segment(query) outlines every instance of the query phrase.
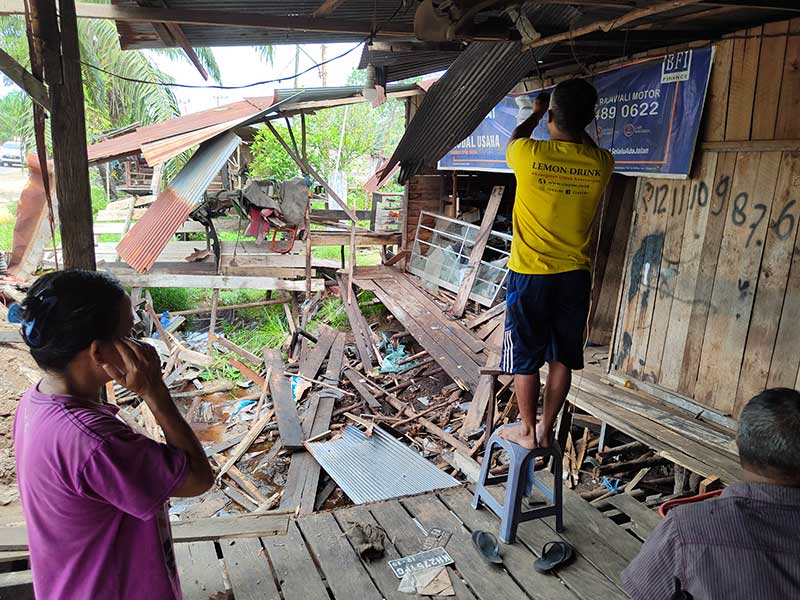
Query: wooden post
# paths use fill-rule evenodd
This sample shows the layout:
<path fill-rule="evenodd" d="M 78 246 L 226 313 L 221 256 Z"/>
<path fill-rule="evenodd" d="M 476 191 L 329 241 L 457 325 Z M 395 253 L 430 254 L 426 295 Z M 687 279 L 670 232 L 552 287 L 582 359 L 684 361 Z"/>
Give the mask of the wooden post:
<path fill-rule="evenodd" d="M 306 291 L 306 300 L 309 301 L 311 297 L 311 275 L 312 257 L 311 234 L 310 204 L 306 206 L 305 217 L 306 232 L 305 243 L 305 248 L 306 252 L 305 263 Z"/>
<path fill-rule="evenodd" d="M 465 274 L 454 302 L 449 312 L 454 317 L 458 318 L 463 316 L 473 286 L 477 277 L 483 254 L 497 214 L 504 190 L 504 186 L 495 186 L 491 195 L 471 252 Z"/>
<path fill-rule="evenodd" d="M 83 86 L 74 0 L 60 0 L 58 16 L 56 13 L 56 3 L 49 0 L 30 0 L 33 35 L 41 41 L 44 56 L 45 78 L 50 94 L 52 108 L 51 121 L 53 153 L 64 268 L 81 268 L 95 270 L 95 260 L 91 199 L 88 172 Z"/>
<path fill-rule="evenodd" d="M 217 318 L 218 308 L 219 290 L 215 288 L 212 292 L 211 306 L 210 323 L 208 333 L 208 348 L 209 354 L 212 347 L 212 344 L 216 337 L 215 333 Z"/>

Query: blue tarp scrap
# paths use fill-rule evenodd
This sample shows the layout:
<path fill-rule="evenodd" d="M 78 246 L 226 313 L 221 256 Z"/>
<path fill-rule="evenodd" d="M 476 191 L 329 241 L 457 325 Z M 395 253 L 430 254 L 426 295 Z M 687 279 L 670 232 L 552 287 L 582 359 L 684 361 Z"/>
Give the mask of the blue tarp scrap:
<path fill-rule="evenodd" d="M 409 358 L 411 355 L 405 351 L 405 345 L 398 342 L 396 348 L 391 342 L 384 332 L 379 349 L 384 352 L 383 358 L 380 369 L 381 373 L 401 373 L 416 366 L 416 360 L 402 365 L 398 364 L 405 359 Z"/>

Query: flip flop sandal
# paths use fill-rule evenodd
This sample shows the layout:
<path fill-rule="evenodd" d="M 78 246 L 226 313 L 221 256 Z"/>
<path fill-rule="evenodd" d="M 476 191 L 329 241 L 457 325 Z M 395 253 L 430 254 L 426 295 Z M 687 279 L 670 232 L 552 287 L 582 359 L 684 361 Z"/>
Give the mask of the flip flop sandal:
<path fill-rule="evenodd" d="M 535 570 L 541 573 L 549 573 L 559 567 L 569 562 L 574 557 L 574 548 L 569 544 L 562 541 L 550 541 L 543 546 L 541 557 L 534 560 L 534 566 Z"/>
<path fill-rule="evenodd" d="M 496 564 L 503 563 L 499 553 L 499 543 L 497 537 L 486 531 L 477 530 L 472 533 L 472 541 L 478 551 L 484 559 L 491 563 Z"/>

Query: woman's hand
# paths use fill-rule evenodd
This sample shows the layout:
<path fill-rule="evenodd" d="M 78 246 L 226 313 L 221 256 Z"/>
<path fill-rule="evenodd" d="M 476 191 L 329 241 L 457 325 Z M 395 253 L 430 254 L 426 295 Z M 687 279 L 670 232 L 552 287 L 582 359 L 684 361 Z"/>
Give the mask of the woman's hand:
<path fill-rule="evenodd" d="M 157 351 L 151 345 L 129 338 L 114 341 L 114 345 L 123 363 L 119 367 L 105 362 L 102 366 L 106 373 L 122 386 L 144 398 L 156 395 L 163 390 L 164 386 L 162 375 L 160 358 Z"/>

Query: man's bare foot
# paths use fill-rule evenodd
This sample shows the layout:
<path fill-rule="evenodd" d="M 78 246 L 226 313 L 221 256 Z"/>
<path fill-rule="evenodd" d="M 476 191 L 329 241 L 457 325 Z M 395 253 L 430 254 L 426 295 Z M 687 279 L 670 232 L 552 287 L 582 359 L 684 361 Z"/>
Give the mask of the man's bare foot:
<path fill-rule="evenodd" d="M 544 448 L 548 448 L 555 445 L 555 434 L 552 428 L 545 429 L 544 424 L 540 421 L 536 426 L 536 436 L 538 447 Z"/>
<path fill-rule="evenodd" d="M 531 450 L 537 448 L 537 437 L 534 430 L 523 423 L 518 424 L 520 425 L 506 426 L 499 430 L 498 435 L 501 438 L 512 442 L 524 448 Z"/>

